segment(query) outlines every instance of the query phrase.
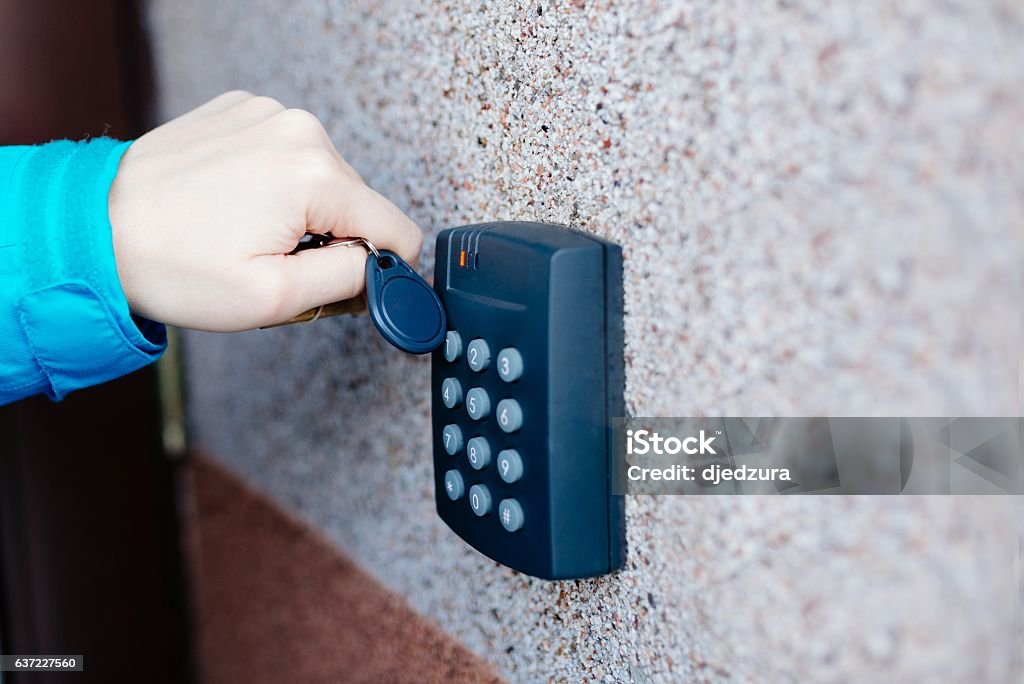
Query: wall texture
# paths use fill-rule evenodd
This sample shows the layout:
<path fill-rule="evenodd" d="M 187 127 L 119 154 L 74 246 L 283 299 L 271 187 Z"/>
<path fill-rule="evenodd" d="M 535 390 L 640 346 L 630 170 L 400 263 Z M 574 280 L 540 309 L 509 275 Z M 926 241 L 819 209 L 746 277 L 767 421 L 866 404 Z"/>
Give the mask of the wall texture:
<path fill-rule="evenodd" d="M 621 242 L 626 255 L 627 407 L 635 415 L 1011 415 L 1020 411 L 1024 237 L 1024 6 L 1013 0 L 812 2 L 807 1 L 345 2 L 298 3 L 163 1 L 150 3 L 163 116 L 171 117 L 226 89 L 245 87 L 317 113 L 341 151 L 370 183 L 402 207 L 429 233 L 422 267 L 432 267 L 432 236 L 442 227 L 493 219 L 525 218 L 567 223 Z M 235 471 L 328 535 L 342 549 L 514 680 L 1006 682 L 1019 677 L 1019 540 L 1024 508 L 1005 498 L 642 498 L 628 501 L 630 566 L 617 576 L 587 582 L 544 583 L 499 568 L 458 541 L 433 515 L 429 445 L 428 362 L 390 349 L 363 318 L 229 336 L 186 336 L 193 437 Z"/>

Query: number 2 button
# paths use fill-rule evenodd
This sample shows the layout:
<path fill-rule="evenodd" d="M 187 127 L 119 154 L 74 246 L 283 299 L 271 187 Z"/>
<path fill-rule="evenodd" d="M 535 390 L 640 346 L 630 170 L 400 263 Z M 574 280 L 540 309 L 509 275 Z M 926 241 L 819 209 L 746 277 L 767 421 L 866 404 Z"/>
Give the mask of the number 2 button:
<path fill-rule="evenodd" d="M 467 348 L 467 362 L 473 372 L 482 372 L 489 366 L 491 358 L 491 352 L 485 340 L 478 338 L 471 341 Z"/>

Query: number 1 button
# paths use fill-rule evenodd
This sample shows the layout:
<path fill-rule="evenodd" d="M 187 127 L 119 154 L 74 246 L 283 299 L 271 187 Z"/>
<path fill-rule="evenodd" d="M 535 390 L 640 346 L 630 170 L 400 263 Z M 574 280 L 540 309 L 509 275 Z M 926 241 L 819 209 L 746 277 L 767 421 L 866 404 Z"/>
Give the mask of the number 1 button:
<path fill-rule="evenodd" d="M 449 362 L 453 362 L 460 358 L 462 351 L 462 339 L 460 335 L 457 331 L 448 331 L 445 339 L 443 352 L 445 359 Z"/>

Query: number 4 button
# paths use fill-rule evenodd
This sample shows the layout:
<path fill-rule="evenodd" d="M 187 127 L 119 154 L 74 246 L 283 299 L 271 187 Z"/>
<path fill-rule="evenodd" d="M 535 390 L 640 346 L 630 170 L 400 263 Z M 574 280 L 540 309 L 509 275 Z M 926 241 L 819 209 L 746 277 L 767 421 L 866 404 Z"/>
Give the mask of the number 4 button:
<path fill-rule="evenodd" d="M 515 432 L 521 428 L 523 421 L 523 415 L 521 407 L 515 399 L 503 399 L 498 403 L 496 415 L 499 426 L 504 432 L 509 433 Z"/>

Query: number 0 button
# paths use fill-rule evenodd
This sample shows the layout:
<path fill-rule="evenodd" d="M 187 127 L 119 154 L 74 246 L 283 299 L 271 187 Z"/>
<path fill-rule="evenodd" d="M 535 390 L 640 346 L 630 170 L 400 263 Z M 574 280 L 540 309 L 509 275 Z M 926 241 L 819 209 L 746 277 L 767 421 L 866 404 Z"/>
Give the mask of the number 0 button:
<path fill-rule="evenodd" d="M 523 421 L 523 416 L 521 408 L 517 401 L 513 399 L 502 399 L 497 406 L 497 418 L 499 426 L 504 432 L 509 433 L 515 432 L 521 428 Z"/>
<path fill-rule="evenodd" d="M 479 421 L 484 419 L 489 415 L 491 407 L 489 397 L 483 388 L 477 387 L 469 390 L 466 396 L 466 410 L 471 419 Z"/>
<path fill-rule="evenodd" d="M 469 493 L 469 499 L 470 507 L 477 516 L 485 516 L 491 509 L 492 502 L 490 493 L 488 489 L 485 485 L 478 484 L 471 487 Z"/>
<path fill-rule="evenodd" d="M 447 453 L 454 456 L 462 449 L 463 443 L 463 438 L 461 429 L 457 425 L 449 424 L 443 430 L 443 439 L 444 447 Z"/>
<path fill-rule="evenodd" d="M 500 350 L 497 359 L 497 368 L 500 378 L 504 381 L 510 383 L 520 378 L 523 372 L 523 360 L 521 355 L 517 349 L 511 347 Z"/>
<path fill-rule="evenodd" d="M 489 366 L 491 355 L 489 347 L 483 339 L 478 338 L 471 341 L 467 348 L 467 359 L 469 367 L 475 372 L 482 372 Z"/>
<path fill-rule="evenodd" d="M 457 407 L 462 401 L 463 395 L 461 385 L 457 379 L 451 378 L 447 378 L 442 382 L 441 391 L 442 399 L 445 406 L 450 409 Z"/>

